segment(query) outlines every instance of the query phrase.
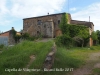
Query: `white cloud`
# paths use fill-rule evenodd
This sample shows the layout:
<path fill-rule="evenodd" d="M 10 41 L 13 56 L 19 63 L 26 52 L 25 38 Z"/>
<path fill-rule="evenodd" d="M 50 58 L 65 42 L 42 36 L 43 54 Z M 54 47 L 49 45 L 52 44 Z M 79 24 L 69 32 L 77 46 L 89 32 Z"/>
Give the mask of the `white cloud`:
<path fill-rule="evenodd" d="M 0 0 L 0 26 L 7 25 L 11 24 L 13 21 L 10 17 L 11 16 L 12 18 L 12 16 L 16 18 L 16 17 L 18 18 L 22 18 L 20 19 L 24 18 L 38 16 L 45 15 L 49 12 L 50 14 L 58 12 L 62 12 L 61 11 L 63 8 L 63 6 L 66 2 L 66 0 L 51 0 L 53 1 L 49 0 L 9 0 L 9 2 L 10 4 L 7 5 L 8 1 L 8 0 Z M 72 15 L 72 19 L 78 20 L 89 21 L 89 15 L 91 18 L 91 22 L 93 22 L 95 26 L 95 30 L 99 29 L 100 31 L 100 13 L 99 15 L 100 11 L 100 3 L 98 2 L 99 3 L 95 3 L 91 5 L 85 7 L 81 9 L 82 10 L 75 13 L 71 14 Z M 70 9 L 70 11 L 74 11 L 78 10 L 78 9 L 74 7 Z M 9 5 L 10 5 L 10 7 L 9 9 L 8 6 Z"/>
<path fill-rule="evenodd" d="M 9 0 L 9 3 L 8 0 L 0 0 L 0 26 L 6 26 L 10 25 L 13 21 L 11 17 L 14 17 L 15 19 L 18 18 L 20 19 L 30 17 L 38 16 L 43 15 L 47 15 L 48 11 L 50 14 L 56 12 L 61 12 L 63 6 L 65 1 L 67 0 L 52 0 L 54 1 L 46 0 Z"/>
<path fill-rule="evenodd" d="M 1 20 L 0 22 L 0 26 L 7 26 L 13 21 L 5 20 Z"/>
<path fill-rule="evenodd" d="M 3 14 L 1 15 L 8 13 L 9 11 L 6 6 L 6 0 L 0 0 L 0 15 Z"/>
<path fill-rule="evenodd" d="M 69 11 L 76 11 L 76 8 L 74 7 L 69 9 L 71 10 Z"/>
<path fill-rule="evenodd" d="M 52 13 L 57 12 L 61 12 L 62 6 L 63 8 L 64 2 L 67 0 L 52 0 L 54 1 L 48 0 L 23 0 L 25 1 L 21 0 L 11 0 L 13 4 L 12 7 L 11 12 L 13 16 L 24 18 L 22 17 L 29 17 L 43 15 L 49 13 L 47 12 Z"/>
<path fill-rule="evenodd" d="M 10 22 L 10 21 L 6 19 L 6 14 L 10 13 L 9 12 L 9 11 L 6 6 L 6 2 L 8 1 L 5 0 L 0 0 L 0 26 L 5 26 L 9 24 Z"/>
<path fill-rule="evenodd" d="M 94 30 L 100 30 L 100 3 L 95 3 L 91 5 L 89 5 L 89 6 L 82 9 L 82 10 L 72 14 L 72 19 L 77 20 L 89 21 L 89 15 L 90 17 L 90 21 L 94 23 Z"/>

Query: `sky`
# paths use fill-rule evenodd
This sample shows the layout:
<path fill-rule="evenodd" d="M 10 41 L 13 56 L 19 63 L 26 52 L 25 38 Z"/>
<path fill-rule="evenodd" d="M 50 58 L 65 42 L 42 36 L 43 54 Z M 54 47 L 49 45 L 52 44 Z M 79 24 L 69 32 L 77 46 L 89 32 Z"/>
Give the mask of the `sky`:
<path fill-rule="evenodd" d="M 94 26 L 94 30 L 97 31 L 95 30 L 100 30 L 100 0 L 0 0 L 0 32 L 4 32 L 10 30 L 13 26 L 17 32 L 18 31 L 19 31 L 23 29 L 23 19 L 26 18 L 40 16 L 47 15 L 47 13 L 52 14 L 60 13 L 67 12 L 65 13 L 70 13 L 73 20 L 89 21 L 89 15 L 90 17 L 90 21 L 93 22 Z"/>

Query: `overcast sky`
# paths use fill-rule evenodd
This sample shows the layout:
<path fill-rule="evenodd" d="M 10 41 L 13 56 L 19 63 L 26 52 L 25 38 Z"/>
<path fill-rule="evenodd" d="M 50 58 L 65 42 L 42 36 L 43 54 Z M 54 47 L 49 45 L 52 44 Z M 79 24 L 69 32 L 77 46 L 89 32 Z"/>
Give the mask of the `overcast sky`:
<path fill-rule="evenodd" d="M 76 20 L 89 21 L 89 15 L 90 17 L 90 21 L 94 23 L 94 30 L 100 30 L 100 0 L 68 0 L 70 1 L 66 0 L 0 0 L 0 31 L 4 31 L 3 32 L 7 31 L 11 29 L 12 26 L 13 28 L 14 26 L 15 30 L 20 31 L 22 28 L 23 30 L 23 18 L 33 17 L 38 16 L 47 15 L 48 11 L 51 14 L 66 12 L 70 13 L 72 17 L 73 20 Z"/>

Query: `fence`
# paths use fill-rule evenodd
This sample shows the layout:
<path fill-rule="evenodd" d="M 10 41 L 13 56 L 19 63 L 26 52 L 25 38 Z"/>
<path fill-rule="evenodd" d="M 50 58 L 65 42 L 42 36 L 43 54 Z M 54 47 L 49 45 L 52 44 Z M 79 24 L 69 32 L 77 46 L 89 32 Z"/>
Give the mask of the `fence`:
<path fill-rule="evenodd" d="M 9 37 L 4 36 L 0 36 L 0 46 L 2 44 L 6 46 L 8 46 L 9 39 L 7 38 Z"/>

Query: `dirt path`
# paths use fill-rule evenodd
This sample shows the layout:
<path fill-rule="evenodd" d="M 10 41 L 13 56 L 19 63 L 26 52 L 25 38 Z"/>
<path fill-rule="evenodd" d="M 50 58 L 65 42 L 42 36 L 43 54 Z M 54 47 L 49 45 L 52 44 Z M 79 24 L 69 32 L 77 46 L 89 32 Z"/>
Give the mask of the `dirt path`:
<path fill-rule="evenodd" d="M 26 66 L 25 69 L 28 69 L 30 66 L 34 61 L 36 57 L 34 56 L 36 55 L 31 55 L 30 58 L 30 60 Z M 27 75 L 28 72 L 27 71 L 23 71 L 18 75 Z"/>
<path fill-rule="evenodd" d="M 79 68 L 68 74 L 67 75 L 94 75 L 94 74 L 92 74 L 92 70 L 95 68 L 100 68 L 100 52 L 96 53 L 92 53 L 90 54 L 88 60 L 87 58 L 86 64 Z M 95 75 L 98 75 L 96 73 Z"/>
<path fill-rule="evenodd" d="M 32 64 L 35 59 L 35 55 L 31 55 L 30 58 L 30 60 L 26 67 L 27 68 L 29 68 L 31 64 Z"/>

